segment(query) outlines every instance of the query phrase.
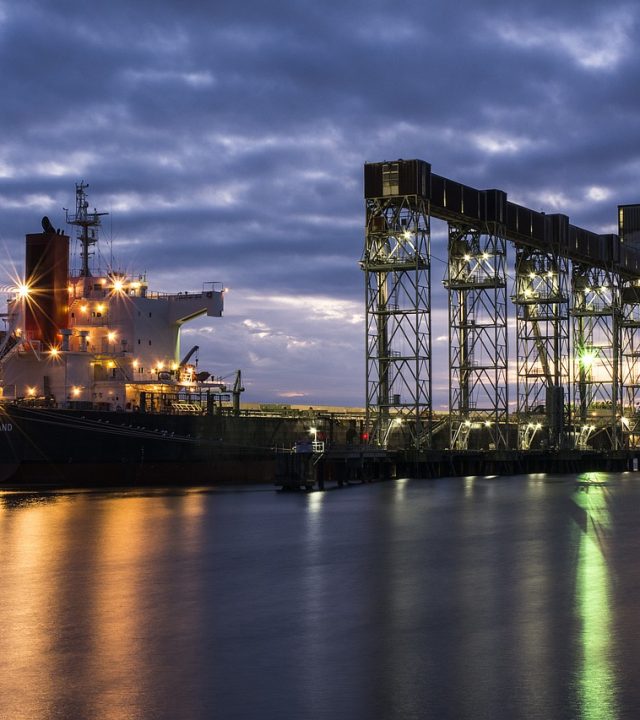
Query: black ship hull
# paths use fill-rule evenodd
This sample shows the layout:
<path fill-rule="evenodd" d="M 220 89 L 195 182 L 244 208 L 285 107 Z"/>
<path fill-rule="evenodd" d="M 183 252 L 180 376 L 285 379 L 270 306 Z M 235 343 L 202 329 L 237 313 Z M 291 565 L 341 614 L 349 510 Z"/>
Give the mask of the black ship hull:
<path fill-rule="evenodd" d="M 0 409 L 0 483 L 5 486 L 56 486 L 79 487 L 149 485 L 206 485 L 272 482 L 275 477 L 277 448 L 290 448 L 299 439 L 308 436 L 308 423 L 296 418 L 251 417 L 214 415 L 170 415 L 123 412 L 79 411 L 6 404 Z"/>

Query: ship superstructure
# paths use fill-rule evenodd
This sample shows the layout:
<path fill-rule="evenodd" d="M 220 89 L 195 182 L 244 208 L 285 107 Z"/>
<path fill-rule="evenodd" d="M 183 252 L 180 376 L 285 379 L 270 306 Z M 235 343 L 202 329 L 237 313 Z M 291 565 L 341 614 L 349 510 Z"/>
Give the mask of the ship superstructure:
<path fill-rule="evenodd" d="M 43 219 L 43 232 L 26 236 L 25 276 L 8 302 L 6 332 L 0 348 L 3 395 L 5 399 L 39 400 L 51 406 L 114 411 L 144 409 L 163 411 L 157 405 L 164 404 L 168 413 L 186 407 L 194 394 L 211 396 L 221 392 L 221 385 L 190 363 L 191 351 L 181 361 L 180 330 L 183 324 L 201 315 L 220 317 L 223 311 L 224 289 L 220 283 L 204 283 L 201 290 L 196 292 L 162 293 L 150 290 L 145 274 L 132 275 L 114 270 L 91 272 L 89 260 L 98 237 L 102 213 L 89 210 L 85 183 L 76 184 L 76 209 L 74 214 L 67 213 L 67 223 L 77 229 L 81 248 L 80 267 L 75 273 L 69 270 L 69 236 L 53 227 L 47 217 Z"/>

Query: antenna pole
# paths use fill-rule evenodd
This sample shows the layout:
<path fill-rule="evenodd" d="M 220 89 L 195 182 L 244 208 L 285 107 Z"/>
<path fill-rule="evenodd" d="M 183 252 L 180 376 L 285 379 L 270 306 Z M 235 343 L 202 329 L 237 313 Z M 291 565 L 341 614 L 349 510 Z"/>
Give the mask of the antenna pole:
<path fill-rule="evenodd" d="M 101 217 L 109 213 L 99 213 L 94 209 L 93 213 L 88 211 L 89 205 L 85 191 L 89 186 L 82 181 L 76 184 L 76 208 L 75 215 L 69 215 L 67 210 L 66 219 L 67 224 L 74 225 L 80 229 L 78 235 L 81 245 L 81 263 L 80 276 L 87 278 L 92 276 L 89 267 L 89 258 L 92 254 L 90 247 L 96 243 L 98 239 L 98 229 L 101 224 Z"/>

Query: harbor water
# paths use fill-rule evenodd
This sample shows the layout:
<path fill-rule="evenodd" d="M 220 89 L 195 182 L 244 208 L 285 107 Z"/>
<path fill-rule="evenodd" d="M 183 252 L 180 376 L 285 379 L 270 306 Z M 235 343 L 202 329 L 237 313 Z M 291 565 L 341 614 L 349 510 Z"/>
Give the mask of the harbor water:
<path fill-rule="evenodd" d="M 277 493 L 270 488 L 94 491 L 0 493 L 0 716 L 1 720 L 85 720 L 316 719 L 552 719 L 638 718 L 640 709 L 640 475 L 633 473 L 589 473 L 579 476 L 547 475 L 392 481 L 325 492 Z"/>

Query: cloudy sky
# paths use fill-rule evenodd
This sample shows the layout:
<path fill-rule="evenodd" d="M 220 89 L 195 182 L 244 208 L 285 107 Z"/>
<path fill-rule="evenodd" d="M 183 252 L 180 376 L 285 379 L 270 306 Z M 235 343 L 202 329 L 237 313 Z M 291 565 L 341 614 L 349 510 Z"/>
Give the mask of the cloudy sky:
<path fill-rule="evenodd" d="M 0 245 L 4 268 L 23 263 L 23 234 L 38 231 L 44 213 L 62 227 L 65 207 L 74 207 L 74 182 L 88 181 L 91 205 L 109 213 L 102 236 L 111 243 L 116 266 L 148 274 L 153 290 L 198 290 L 205 281 L 220 281 L 229 287 L 224 318 L 195 321 L 182 345 L 200 344 L 200 366 L 222 376 L 243 369 L 246 401 L 362 405 L 364 401 L 364 290 L 359 261 L 363 246 L 362 164 L 367 161 L 417 157 L 431 162 L 434 172 L 477 187 L 499 187 L 513 200 L 538 210 L 566 212 L 573 223 L 600 232 L 615 232 L 616 204 L 640 201 L 639 5 L 633 3 L 552 1 L 340 0 L 151 1 L 0 0 Z M 447 332 L 446 300 L 440 289 L 444 265 L 434 261 L 434 343 Z M 435 227 L 433 255 L 444 259 L 443 233 Z M 441 375 L 435 372 L 436 403 L 446 401 Z"/>

